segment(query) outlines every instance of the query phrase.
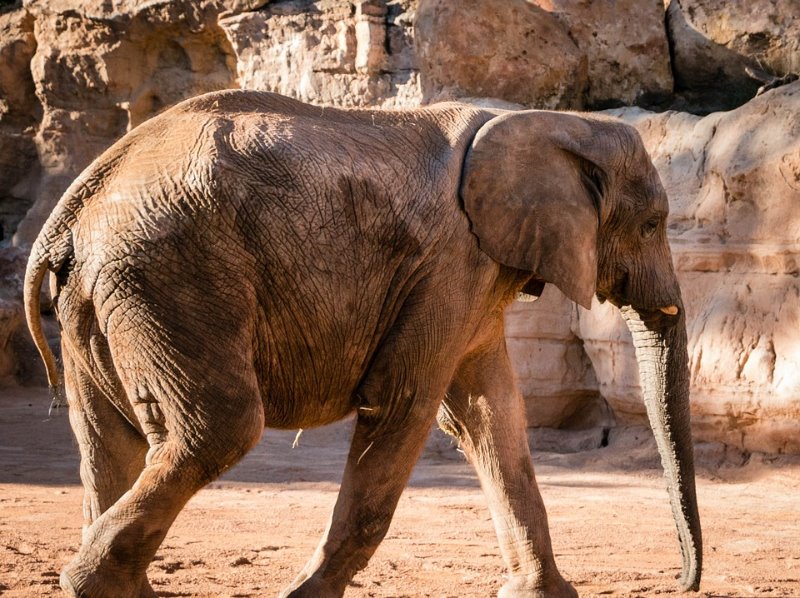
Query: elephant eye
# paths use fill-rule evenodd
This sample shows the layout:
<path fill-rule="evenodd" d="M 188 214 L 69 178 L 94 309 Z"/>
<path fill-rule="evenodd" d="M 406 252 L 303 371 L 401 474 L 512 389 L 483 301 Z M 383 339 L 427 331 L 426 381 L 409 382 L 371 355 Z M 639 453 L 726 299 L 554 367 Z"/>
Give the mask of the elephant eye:
<path fill-rule="evenodd" d="M 642 236 L 646 239 L 652 237 L 656 231 L 659 225 L 660 221 L 659 219 L 654 217 L 645 222 L 642 226 L 641 231 Z"/>

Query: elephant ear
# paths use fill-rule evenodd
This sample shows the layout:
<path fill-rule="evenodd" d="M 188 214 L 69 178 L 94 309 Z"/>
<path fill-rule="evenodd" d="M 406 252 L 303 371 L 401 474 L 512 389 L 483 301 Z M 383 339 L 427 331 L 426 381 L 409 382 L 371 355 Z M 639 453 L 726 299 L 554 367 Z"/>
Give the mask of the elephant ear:
<path fill-rule="evenodd" d="M 593 132 L 591 123 L 577 115 L 534 111 L 506 113 L 490 121 L 479 130 L 466 156 L 460 194 L 481 250 L 499 263 L 535 274 L 537 278 L 554 284 L 572 300 L 589 309 L 596 288 L 597 270 L 597 242 L 600 202 L 606 174 L 590 156 Z"/>

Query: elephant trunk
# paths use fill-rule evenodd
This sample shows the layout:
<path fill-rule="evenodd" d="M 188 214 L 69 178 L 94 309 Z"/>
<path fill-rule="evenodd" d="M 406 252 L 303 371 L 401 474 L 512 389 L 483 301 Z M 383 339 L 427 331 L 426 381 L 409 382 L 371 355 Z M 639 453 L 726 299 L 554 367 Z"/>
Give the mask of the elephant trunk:
<path fill-rule="evenodd" d="M 690 425 L 689 382 L 686 327 L 682 302 L 678 302 L 679 314 L 668 318 L 658 312 L 639 311 L 627 306 L 622 309 L 623 316 L 632 334 L 647 413 L 657 444 L 667 482 L 672 510 L 678 533 L 683 561 L 680 585 L 684 591 L 698 591 L 700 582 L 702 565 L 702 537 L 696 497 L 693 449 Z"/>

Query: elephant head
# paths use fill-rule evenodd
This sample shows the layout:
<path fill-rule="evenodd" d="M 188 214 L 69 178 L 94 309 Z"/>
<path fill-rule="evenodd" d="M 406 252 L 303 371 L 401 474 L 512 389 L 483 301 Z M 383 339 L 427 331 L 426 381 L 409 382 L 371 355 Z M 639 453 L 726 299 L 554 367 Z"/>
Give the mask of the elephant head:
<path fill-rule="evenodd" d="M 702 557 L 701 533 L 696 500 L 689 408 L 687 340 L 683 305 L 665 232 L 669 204 L 657 173 L 635 129 L 609 118 L 534 111 L 505 113 L 489 121 L 478 131 L 466 157 L 460 195 L 481 249 L 498 263 L 534 274 L 533 280 L 554 283 L 570 298 L 589 309 L 593 294 L 619 307 L 633 336 L 647 411 L 662 460 L 683 556 L 682 588 L 698 590 Z"/>

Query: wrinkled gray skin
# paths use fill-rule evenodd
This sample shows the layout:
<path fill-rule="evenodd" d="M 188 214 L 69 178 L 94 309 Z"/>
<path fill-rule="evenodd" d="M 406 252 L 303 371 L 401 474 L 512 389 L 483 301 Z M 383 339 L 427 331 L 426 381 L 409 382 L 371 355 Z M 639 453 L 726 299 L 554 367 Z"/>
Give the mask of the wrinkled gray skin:
<path fill-rule="evenodd" d="M 326 425 L 356 412 L 357 422 L 337 504 L 319 548 L 283 596 L 340 597 L 352 576 L 365 566 L 387 531 L 395 506 L 434 421 L 460 441 L 485 490 L 510 576 L 501 596 L 575 596 L 575 591 L 558 573 L 528 448 L 523 403 L 514 381 L 503 336 L 503 310 L 521 291 L 538 292 L 545 280 L 588 308 L 593 293 L 621 307 L 634 335 L 647 405 L 662 457 L 683 555 L 683 589 L 698 589 L 702 563 L 689 425 L 686 338 L 683 308 L 666 238 L 667 199 L 635 130 L 604 118 L 532 111 L 502 114 L 455 103 L 406 112 L 346 111 L 315 107 L 268 93 L 228 91 L 190 99 L 135 129 L 93 163 L 65 193 L 33 247 L 26 279 L 26 314 L 55 388 L 59 377 L 41 331 L 37 293 L 49 269 L 59 319 L 70 420 L 81 451 L 85 522 L 82 547 L 61 575 L 61 586 L 70 595 L 93 597 L 153 596 L 145 571 L 176 515 L 196 491 L 236 463 L 259 439 L 265 427 L 292 429 Z"/>

